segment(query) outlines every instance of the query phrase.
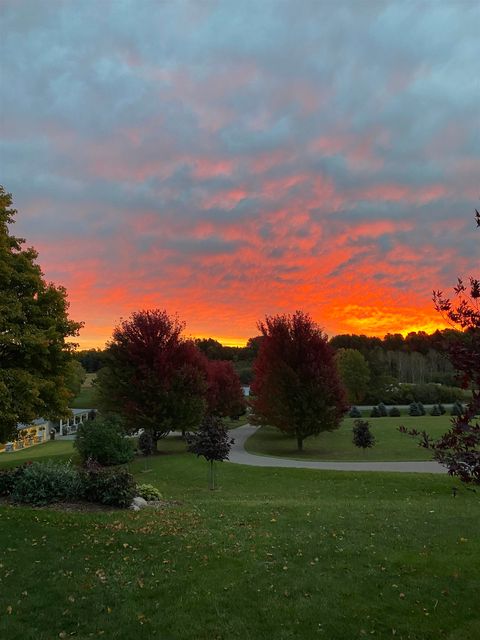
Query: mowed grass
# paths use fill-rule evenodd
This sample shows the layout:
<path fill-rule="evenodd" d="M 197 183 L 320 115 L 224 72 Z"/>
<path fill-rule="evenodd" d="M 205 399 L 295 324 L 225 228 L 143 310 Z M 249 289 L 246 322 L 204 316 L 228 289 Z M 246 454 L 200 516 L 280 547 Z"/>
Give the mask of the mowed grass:
<path fill-rule="evenodd" d="M 403 424 L 408 428 L 424 429 L 434 437 L 438 437 L 450 428 L 451 417 L 446 415 L 437 417 L 427 416 L 418 417 L 404 416 L 400 418 L 370 418 L 371 431 L 376 440 L 375 445 L 365 451 L 355 447 L 352 441 L 353 436 L 352 431 L 354 419 L 346 417 L 338 431 L 326 432 L 305 439 L 303 444 L 304 450 L 300 453 L 297 448 L 296 439 L 286 435 L 273 427 L 263 427 L 247 440 L 245 447 L 248 452 L 256 454 L 307 460 L 370 461 L 411 461 L 432 459 L 431 453 L 418 445 L 418 440 L 398 432 L 398 427 Z"/>
<path fill-rule="evenodd" d="M 207 490 L 207 463 L 184 451 L 184 444 L 176 438 L 161 442 L 163 453 L 148 460 L 149 473 L 142 458 L 129 465 L 139 481 L 156 485 L 171 504 L 159 511 L 78 513 L 0 506 L 0 637 L 4 640 L 50 640 L 56 638 L 156 638 L 180 640 L 322 638 L 333 640 L 368 637 L 419 640 L 472 640 L 479 637 L 478 578 L 480 571 L 480 495 L 460 488 L 456 499 L 452 495 L 453 479 L 442 476 L 426 475 L 325 472 L 307 470 L 254 468 L 225 463 L 219 465 L 219 491 Z M 37 448 L 47 455 L 65 456 L 55 441 Z"/>
<path fill-rule="evenodd" d="M 78 408 L 82 409 L 87 408 L 87 409 L 96 408 L 95 391 L 95 387 L 90 385 L 91 386 L 83 386 L 80 391 L 80 393 L 68 404 L 72 408 Z"/>
<path fill-rule="evenodd" d="M 0 452 L 0 469 L 15 466 L 30 461 L 35 461 L 52 459 L 60 462 L 64 462 L 70 459 L 75 462 L 78 462 L 77 454 L 73 447 L 73 441 L 62 440 L 48 441 L 44 443 L 10 453 Z"/>

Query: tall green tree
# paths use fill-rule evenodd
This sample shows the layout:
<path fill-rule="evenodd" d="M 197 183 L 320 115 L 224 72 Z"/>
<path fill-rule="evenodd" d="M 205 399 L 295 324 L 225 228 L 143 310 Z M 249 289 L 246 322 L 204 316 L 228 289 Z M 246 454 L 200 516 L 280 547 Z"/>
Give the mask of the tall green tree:
<path fill-rule="evenodd" d="M 341 379 L 346 389 L 349 402 L 356 404 L 360 403 L 364 398 L 368 390 L 368 386 L 370 381 L 370 368 L 368 362 L 359 350 L 348 348 L 346 349 L 340 349 L 336 354 L 336 361 Z"/>
<path fill-rule="evenodd" d="M 271 425 L 296 438 L 298 449 L 302 451 L 304 439 L 324 431 L 331 431 L 339 427 L 342 418 L 347 408 L 345 393 L 339 377 L 335 361 L 334 353 L 321 329 L 315 324 L 308 314 L 298 311 L 291 315 L 281 315 L 266 318 L 265 322 L 258 325 L 263 336 L 258 355 L 254 364 L 254 380 L 252 386 L 253 397 L 252 404 L 256 422 L 260 424 Z"/>
<path fill-rule="evenodd" d="M 23 248 L 25 241 L 10 234 L 9 227 L 14 221 L 16 210 L 12 208 L 12 196 L 0 185 L 0 441 L 6 441 L 15 435 L 17 422 L 29 422 L 38 417 L 53 419 L 68 415 L 68 403 L 72 395 L 68 388 L 70 378 L 73 346 L 65 341 L 67 337 L 77 336 L 82 324 L 69 319 L 67 296 L 65 288 L 45 281 L 40 267 L 36 262 L 38 255 L 33 247 Z"/>

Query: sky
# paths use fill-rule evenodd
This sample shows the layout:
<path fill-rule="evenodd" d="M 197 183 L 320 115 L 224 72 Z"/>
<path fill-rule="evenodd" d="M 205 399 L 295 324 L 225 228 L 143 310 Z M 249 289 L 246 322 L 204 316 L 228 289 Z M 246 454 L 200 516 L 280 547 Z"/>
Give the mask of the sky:
<path fill-rule="evenodd" d="M 13 195 L 18 214 L 13 231 L 35 247 L 46 279 L 67 287 L 71 318 L 85 322 L 79 341 L 82 348 L 102 347 L 119 321 L 137 310 L 159 307 L 185 320 L 189 336 L 213 337 L 226 344 L 241 344 L 258 333 L 257 322 L 267 315 L 306 310 L 328 334 L 353 333 L 382 336 L 388 332 L 431 331 L 445 324 L 432 307 L 432 289 L 451 291 L 457 277 L 478 273 L 480 247 L 473 217 L 480 203 L 480 4 L 475 0 L 436 1 L 218 0 L 0 0 L 0 170 L 0 183 Z"/>

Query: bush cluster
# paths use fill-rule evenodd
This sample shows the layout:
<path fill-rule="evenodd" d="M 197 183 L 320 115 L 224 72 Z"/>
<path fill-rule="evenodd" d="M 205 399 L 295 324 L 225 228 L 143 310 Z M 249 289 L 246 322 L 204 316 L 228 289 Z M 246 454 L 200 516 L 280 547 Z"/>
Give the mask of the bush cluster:
<path fill-rule="evenodd" d="M 417 416 L 415 417 L 424 416 L 426 413 L 425 408 L 421 402 L 412 402 L 409 408 L 409 412 L 408 412 L 410 416 Z"/>
<path fill-rule="evenodd" d="M 386 405 L 382 402 L 381 401 L 378 405 L 373 407 L 371 411 L 370 417 L 387 417 L 388 415 L 388 411 Z"/>
<path fill-rule="evenodd" d="M 443 415 L 447 412 L 442 404 L 435 404 L 432 408 L 430 412 L 430 415 L 435 416 L 439 416 Z"/>
<path fill-rule="evenodd" d="M 68 463 L 56 463 L 51 460 L 43 463 L 39 462 L 30 463 L 0 471 L 0 495 L 9 497 L 15 502 L 40 506 L 57 502 L 80 500 L 85 500 L 96 503 L 124 508 L 129 506 L 136 492 L 136 486 L 132 475 L 122 468 L 118 469 L 105 469 L 97 465 L 81 471 Z"/>
<path fill-rule="evenodd" d="M 123 508 L 127 508 L 131 504 L 132 500 L 136 493 L 136 485 L 132 475 L 125 469 L 105 469 L 101 468 L 85 470 L 81 472 L 83 484 L 83 494 L 86 501 Z"/>
<path fill-rule="evenodd" d="M 23 503 L 40 506 L 55 502 L 70 501 L 83 493 L 82 480 L 78 471 L 70 463 L 57 464 L 51 460 L 44 463 L 35 462 L 24 467 L 23 472 L 18 475 L 10 495 L 14 502 Z"/>
<path fill-rule="evenodd" d="M 154 501 L 162 499 L 162 495 L 157 488 L 150 484 L 143 484 L 137 486 L 136 491 L 137 495 L 143 498 L 148 501 Z"/>
<path fill-rule="evenodd" d="M 463 391 L 459 388 L 434 383 L 418 384 L 404 384 L 389 385 L 389 386 L 378 391 L 368 393 L 364 400 L 366 404 L 374 404 L 382 400 L 387 404 L 407 405 L 413 402 L 421 402 L 426 404 L 443 403 L 452 403 L 461 400 L 463 396 Z"/>
<path fill-rule="evenodd" d="M 362 415 L 360 411 L 356 406 L 352 406 L 349 412 L 349 417 L 354 418 L 361 418 Z"/>
<path fill-rule="evenodd" d="M 17 482 L 22 475 L 24 471 L 31 464 L 30 462 L 14 467 L 0 470 L 0 496 L 10 496 Z"/>
<path fill-rule="evenodd" d="M 451 412 L 452 417 L 453 416 L 460 416 L 462 415 L 464 411 L 464 406 L 458 401 L 453 404 Z"/>
<path fill-rule="evenodd" d="M 132 460 L 134 455 L 134 446 L 131 440 L 125 437 L 125 432 L 122 424 L 116 417 L 109 417 L 81 423 L 78 428 L 77 434 L 74 445 L 78 451 L 83 464 L 88 460 L 94 460 L 104 466 L 112 466 L 126 463 Z"/>

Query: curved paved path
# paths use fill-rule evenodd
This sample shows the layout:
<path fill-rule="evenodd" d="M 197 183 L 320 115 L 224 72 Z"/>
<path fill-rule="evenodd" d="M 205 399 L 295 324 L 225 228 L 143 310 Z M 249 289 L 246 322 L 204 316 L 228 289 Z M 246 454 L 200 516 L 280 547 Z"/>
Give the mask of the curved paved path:
<path fill-rule="evenodd" d="M 301 468 L 344 471 L 370 471 L 421 473 L 439 473 L 443 474 L 447 472 L 445 467 L 433 461 L 377 462 L 346 462 L 324 461 L 306 461 L 258 455 L 247 452 L 244 447 L 246 441 L 259 428 L 248 424 L 228 432 L 235 442 L 231 449 L 229 459 L 231 463 L 265 467 L 278 467 Z"/>

